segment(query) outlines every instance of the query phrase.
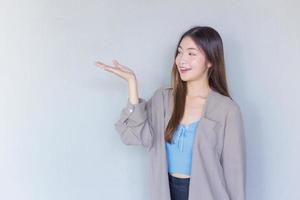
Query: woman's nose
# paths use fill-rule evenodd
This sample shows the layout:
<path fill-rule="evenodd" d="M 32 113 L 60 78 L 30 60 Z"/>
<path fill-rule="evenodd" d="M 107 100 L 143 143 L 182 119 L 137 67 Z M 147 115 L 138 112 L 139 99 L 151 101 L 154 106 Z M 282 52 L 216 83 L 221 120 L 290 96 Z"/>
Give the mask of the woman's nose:
<path fill-rule="evenodd" d="M 187 57 L 184 55 L 182 55 L 179 60 L 181 64 L 183 64 L 187 63 Z"/>
<path fill-rule="evenodd" d="M 187 64 L 187 60 L 185 58 L 181 58 L 179 63 L 182 65 Z"/>

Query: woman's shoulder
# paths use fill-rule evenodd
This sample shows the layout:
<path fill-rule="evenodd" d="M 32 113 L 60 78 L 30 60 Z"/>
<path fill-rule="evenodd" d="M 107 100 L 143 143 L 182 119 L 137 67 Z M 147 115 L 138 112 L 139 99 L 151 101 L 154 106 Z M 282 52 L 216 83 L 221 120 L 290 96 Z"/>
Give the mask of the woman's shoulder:
<path fill-rule="evenodd" d="M 161 93 L 165 98 L 168 97 L 170 98 L 171 96 L 170 95 L 172 94 L 173 88 L 169 85 L 163 85 L 158 89 L 162 92 Z"/>
<path fill-rule="evenodd" d="M 224 108 L 223 109 L 228 111 L 229 110 L 240 110 L 240 107 L 238 103 L 231 97 L 229 97 L 220 93 L 217 91 L 213 91 L 214 101 L 215 104 L 220 106 Z"/>
<path fill-rule="evenodd" d="M 165 99 L 167 99 L 171 97 L 171 95 L 170 91 L 172 91 L 172 87 L 171 87 L 167 85 L 162 85 L 156 89 L 153 94 L 152 97 L 151 97 L 153 101 L 157 102 L 161 102 Z"/>
<path fill-rule="evenodd" d="M 166 93 L 164 92 L 169 92 L 173 90 L 172 86 L 168 85 L 165 85 L 161 86 L 162 93 L 163 92 Z"/>
<path fill-rule="evenodd" d="M 162 85 L 156 89 L 154 93 L 155 94 L 159 93 L 163 95 L 167 92 L 170 91 L 172 91 L 172 87 L 168 85 Z"/>

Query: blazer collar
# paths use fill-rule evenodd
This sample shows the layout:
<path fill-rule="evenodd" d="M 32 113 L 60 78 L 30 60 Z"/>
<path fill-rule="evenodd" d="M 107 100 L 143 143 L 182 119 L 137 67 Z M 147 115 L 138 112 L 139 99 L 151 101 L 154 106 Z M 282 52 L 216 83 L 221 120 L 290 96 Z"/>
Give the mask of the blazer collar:
<path fill-rule="evenodd" d="M 208 94 L 207 98 L 203 106 L 202 117 L 206 118 L 210 118 L 209 116 L 210 114 L 216 107 L 218 95 L 219 93 L 215 91 L 212 89 L 211 89 Z"/>

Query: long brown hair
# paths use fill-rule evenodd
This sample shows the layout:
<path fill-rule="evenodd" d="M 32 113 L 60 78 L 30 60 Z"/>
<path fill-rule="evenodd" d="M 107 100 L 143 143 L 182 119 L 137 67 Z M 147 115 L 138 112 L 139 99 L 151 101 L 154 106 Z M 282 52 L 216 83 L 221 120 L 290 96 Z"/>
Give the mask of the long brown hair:
<path fill-rule="evenodd" d="M 184 113 L 186 96 L 187 92 L 187 88 L 186 81 L 181 80 L 175 60 L 177 56 L 180 43 L 184 37 L 190 37 L 200 49 L 202 49 L 204 53 L 206 58 L 212 65 L 208 70 L 208 82 L 211 89 L 223 95 L 227 96 L 231 98 L 229 94 L 227 84 L 226 77 L 224 56 L 223 45 L 222 40 L 218 32 L 214 29 L 210 27 L 206 26 L 196 26 L 183 33 L 183 34 L 177 44 L 172 72 L 171 85 L 173 90 L 172 92 L 174 101 L 173 112 L 166 128 L 165 141 L 171 143 L 172 138 L 175 130 L 182 118 Z"/>

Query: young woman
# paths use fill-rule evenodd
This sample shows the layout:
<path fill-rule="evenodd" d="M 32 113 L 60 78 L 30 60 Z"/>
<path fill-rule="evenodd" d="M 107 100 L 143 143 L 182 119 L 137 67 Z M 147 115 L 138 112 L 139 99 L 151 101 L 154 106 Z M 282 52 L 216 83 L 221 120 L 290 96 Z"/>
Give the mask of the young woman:
<path fill-rule="evenodd" d="M 139 97 L 136 77 L 132 70 L 114 60 L 114 66 L 109 66 L 98 61 L 97 65 L 105 70 L 113 73 L 128 81 L 129 89 L 129 96 L 126 107 L 122 110 L 119 120 L 114 124 L 123 142 L 128 145 L 143 145 L 150 154 L 150 163 L 151 199 L 156 200 L 245 200 L 246 172 L 246 148 L 243 121 L 239 105 L 230 97 L 228 90 L 226 79 L 222 39 L 216 30 L 210 27 L 197 27 L 192 28 L 183 34 L 178 43 L 175 54 L 175 59 L 172 71 L 172 80 L 171 87 L 163 86 L 157 89 L 148 101 Z"/>

